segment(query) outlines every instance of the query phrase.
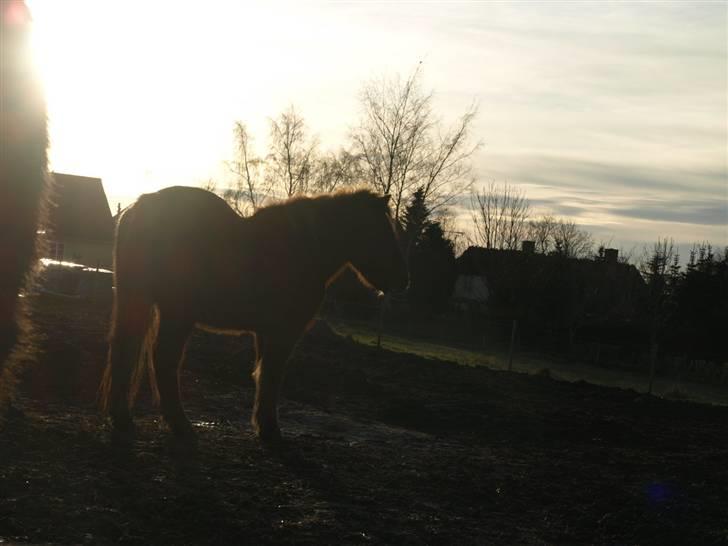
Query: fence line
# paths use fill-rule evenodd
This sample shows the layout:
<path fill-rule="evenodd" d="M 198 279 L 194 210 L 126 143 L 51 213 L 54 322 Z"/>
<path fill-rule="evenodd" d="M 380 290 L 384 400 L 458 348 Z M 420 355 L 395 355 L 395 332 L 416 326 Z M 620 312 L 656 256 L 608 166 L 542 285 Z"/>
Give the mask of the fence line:
<path fill-rule="evenodd" d="M 645 392 L 652 393 L 656 377 L 672 378 L 678 382 L 687 379 L 728 383 L 728 364 L 709 363 L 705 361 L 699 366 L 686 358 L 682 359 L 662 353 L 659 346 L 648 338 L 642 343 L 609 343 L 579 339 L 564 352 L 554 352 L 538 344 L 539 337 L 532 334 L 531 341 L 536 340 L 535 351 L 519 347 L 524 330 L 517 317 L 479 315 L 464 313 L 451 313 L 429 318 L 414 315 L 406 306 L 396 307 L 389 298 L 374 303 L 334 300 L 325 301 L 318 316 L 325 320 L 330 319 L 344 323 L 363 322 L 376 334 L 376 347 L 381 348 L 385 337 L 389 334 L 412 339 L 422 339 L 431 343 L 478 352 L 486 348 L 494 348 L 506 357 L 505 368 L 511 371 L 524 350 L 551 358 L 566 358 L 574 363 L 587 363 L 591 366 L 616 370 L 624 370 L 645 375 Z M 360 315 L 353 319 L 351 315 Z"/>

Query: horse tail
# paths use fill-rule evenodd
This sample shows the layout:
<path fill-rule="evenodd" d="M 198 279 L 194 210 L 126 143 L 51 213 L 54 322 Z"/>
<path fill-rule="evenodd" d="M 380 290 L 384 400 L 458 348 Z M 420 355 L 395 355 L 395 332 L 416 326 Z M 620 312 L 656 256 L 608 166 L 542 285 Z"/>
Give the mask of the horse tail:
<path fill-rule="evenodd" d="M 109 347 L 107 363 L 99 391 L 100 405 L 103 413 L 111 413 L 112 418 L 126 419 L 135 399 L 145 368 L 149 371 L 150 386 L 154 397 L 158 401 L 158 393 L 152 360 L 153 351 L 158 334 L 159 312 L 151 293 L 148 276 L 152 273 L 145 267 L 149 254 L 145 246 L 145 238 L 139 234 L 145 230 L 139 221 L 143 221 L 135 208 L 138 204 L 123 213 L 117 226 L 114 254 L 114 297 L 109 338 Z"/>

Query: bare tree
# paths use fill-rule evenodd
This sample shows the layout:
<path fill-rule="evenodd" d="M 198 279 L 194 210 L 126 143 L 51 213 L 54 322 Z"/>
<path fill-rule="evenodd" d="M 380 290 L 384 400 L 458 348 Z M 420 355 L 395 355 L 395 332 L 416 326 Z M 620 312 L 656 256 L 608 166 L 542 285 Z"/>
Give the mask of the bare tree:
<path fill-rule="evenodd" d="M 535 243 L 536 251 L 543 254 L 547 254 L 554 248 L 554 239 L 557 223 L 556 219 L 550 214 L 546 214 L 528 222 L 527 232 L 526 237 Z"/>
<path fill-rule="evenodd" d="M 435 215 L 436 221 L 440 224 L 445 235 L 452 243 L 454 252 L 456 257 L 461 255 L 471 244 L 470 238 L 466 232 L 461 229 L 457 222 L 456 218 L 449 209 L 440 208 Z"/>
<path fill-rule="evenodd" d="M 581 230 L 575 222 L 571 220 L 561 219 L 555 224 L 554 233 L 554 252 L 568 258 L 585 258 L 591 256 L 593 247 L 593 241 L 591 236 L 586 230 Z"/>
<path fill-rule="evenodd" d="M 418 162 L 417 151 L 426 140 L 425 135 L 431 115 L 430 109 L 431 95 L 422 93 L 419 84 L 419 67 L 404 83 L 399 78 L 368 82 L 363 88 L 360 95 L 362 110 L 362 119 L 359 126 L 352 135 L 354 143 L 364 162 L 371 184 L 382 193 L 391 195 L 395 217 L 399 218 L 407 194 L 415 182 L 414 171 L 419 167 Z"/>
<path fill-rule="evenodd" d="M 214 193 L 218 193 L 218 188 L 217 184 L 214 180 L 213 178 L 208 178 L 208 179 L 200 184 L 200 187 L 205 190 Z"/>
<path fill-rule="evenodd" d="M 267 174 L 269 184 L 279 186 L 280 193 L 285 197 L 290 197 L 308 192 L 313 178 L 317 145 L 317 139 L 308 137 L 305 122 L 302 116 L 297 113 L 295 107 L 291 106 L 276 119 L 270 119 L 270 150 L 267 160 Z"/>
<path fill-rule="evenodd" d="M 350 151 L 343 148 L 337 153 L 331 152 L 326 155 L 319 157 L 316 161 L 315 168 L 313 189 L 317 192 L 332 192 L 342 187 L 354 185 L 363 181 L 364 177 L 359 157 Z"/>
<path fill-rule="evenodd" d="M 381 192 L 391 195 L 394 217 L 399 218 L 407 201 L 415 188 L 423 188 L 431 210 L 444 206 L 470 184 L 468 160 L 477 147 L 469 144 L 470 127 L 478 109 L 473 105 L 453 128 L 443 133 L 432 112 L 432 93 L 423 92 L 420 85 L 420 65 L 404 82 L 400 77 L 377 79 L 364 85 L 359 97 L 362 113 L 359 124 L 352 133 L 353 146 L 363 163 L 368 182 Z"/>
<path fill-rule="evenodd" d="M 499 249 L 516 249 L 527 234 L 528 220 L 531 211 L 530 204 L 523 191 L 507 183 L 500 185 L 492 182 L 471 194 L 471 210 L 474 239 L 479 244 L 486 248 Z"/>
<path fill-rule="evenodd" d="M 264 162 L 262 158 L 256 156 L 252 148 L 252 139 L 244 122 L 236 120 L 234 127 L 234 133 L 236 152 L 235 159 L 227 163 L 229 169 L 235 178 L 233 186 L 225 189 L 222 193 L 223 198 L 241 215 L 246 216 L 253 214 L 264 202 L 272 191 L 271 182 L 264 177 Z"/>
<path fill-rule="evenodd" d="M 430 210 L 435 213 L 440 209 L 448 206 L 454 199 L 467 193 L 473 185 L 471 157 L 482 143 L 470 144 L 470 135 L 471 125 L 477 114 L 477 104 L 472 104 L 456 124 L 444 133 L 439 130 L 436 140 L 430 140 L 423 154 L 423 170 L 421 180 L 418 185 L 423 189 L 426 201 Z"/>

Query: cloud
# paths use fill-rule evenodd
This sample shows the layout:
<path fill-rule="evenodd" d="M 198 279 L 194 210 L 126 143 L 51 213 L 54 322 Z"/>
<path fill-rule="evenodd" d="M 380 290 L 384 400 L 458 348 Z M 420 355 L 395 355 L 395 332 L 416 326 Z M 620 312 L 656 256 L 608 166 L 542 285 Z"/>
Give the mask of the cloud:
<path fill-rule="evenodd" d="M 615 161 L 594 160 L 567 156 L 533 155 L 519 154 L 508 155 L 504 154 L 482 162 L 480 169 L 483 174 L 493 173 L 495 178 L 505 177 L 512 183 L 524 184 L 559 190 L 567 190 L 583 196 L 598 195 L 606 201 L 639 197 L 681 201 L 688 196 L 725 202 L 728 195 L 728 172 L 718 164 L 692 168 L 667 168 L 645 165 L 626 164 Z"/>
<path fill-rule="evenodd" d="M 728 244 L 728 177 L 720 165 L 705 165 L 700 168 L 671 169 L 654 166 L 551 155 L 501 154 L 484 161 L 480 170 L 483 181 L 507 182 L 523 189 L 532 204 L 535 215 L 548 213 L 574 220 L 593 234 L 597 240 L 612 240 L 614 245 L 641 246 L 660 237 L 673 236 L 681 242 L 708 240 L 719 246 Z"/>
<path fill-rule="evenodd" d="M 637 202 L 633 207 L 614 207 L 610 209 L 611 213 L 620 216 L 657 221 L 704 225 L 711 226 L 728 226 L 728 203 L 711 200 L 681 200 L 677 202 Z"/>

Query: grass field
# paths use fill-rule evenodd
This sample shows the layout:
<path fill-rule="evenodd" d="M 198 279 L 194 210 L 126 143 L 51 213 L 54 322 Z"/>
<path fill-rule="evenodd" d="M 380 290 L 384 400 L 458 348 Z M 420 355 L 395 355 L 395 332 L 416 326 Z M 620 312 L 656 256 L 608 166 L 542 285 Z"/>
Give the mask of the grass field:
<path fill-rule="evenodd" d="M 531 353 L 515 352 L 512 366 L 513 372 L 532 374 L 547 374 L 556 379 L 572 382 L 583 381 L 600 385 L 624 389 L 630 389 L 642 393 L 648 392 L 648 375 L 625 371 L 597 367 L 590 364 L 569 362 Z M 452 346 L 429 340 L 395 334 L 390 334 L 385 331 L 382 336 L 381 343 L 382 348 L 390 351 L 415 354 L 426 358 L 450 361 L 469 366 L 482 366 L 497 370 L 506 370 L 508 366 L 508 351 L 488 350 L 477 350 L 470 348 Z M 718 405 L 728 405 L 728 385 L 708 384 L 673 379 L 668 377 L 656 377 L 653 386 L 653 394 L 667 398 L 676 398 Z M 374 326 L 363 322 L 351 322 L 329 321 L 330 326 L 338 334 L 365 345 L 376 346 L 378 337 Z"/>

